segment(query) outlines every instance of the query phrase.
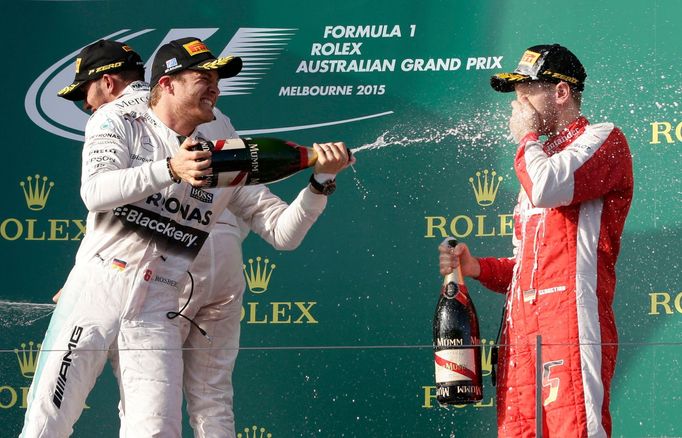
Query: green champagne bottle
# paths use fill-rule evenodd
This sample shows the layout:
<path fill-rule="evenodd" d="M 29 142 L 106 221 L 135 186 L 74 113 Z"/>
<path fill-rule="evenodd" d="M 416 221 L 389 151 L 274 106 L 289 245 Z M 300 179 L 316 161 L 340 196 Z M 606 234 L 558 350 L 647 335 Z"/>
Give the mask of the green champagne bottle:
<path fill-rule="evenodd" d="M 317 154 L 314 149 L 302 146 L 292 142 L 274 138 L 261 137 L 253 138 L 221 139 L 212 141 L 198 139 L 199 145 L 195 146 L 194 150 L 207 150 L 212 152 L 212 164 L 213 174 L 207 177 L 209 181 L 209 187 L 226 187 L 230 186 L 264 184 L 275 182 L 288 177 L 302 170 L 313 166 L 317 160 Z"/>

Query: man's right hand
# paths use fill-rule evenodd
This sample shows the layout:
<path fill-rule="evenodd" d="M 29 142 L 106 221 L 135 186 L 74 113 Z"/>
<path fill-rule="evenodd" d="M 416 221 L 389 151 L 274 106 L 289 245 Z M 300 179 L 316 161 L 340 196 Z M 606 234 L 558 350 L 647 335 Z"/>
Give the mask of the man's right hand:
<path fill-rule="evenodd" d="M 188 137 L 184 141 L 180 146 L 179 152 L 171 158 L 170 163 L 172 173 L 178 178 L 187 182 L 193 186 L 197 187 L 206 186 L 210 181 L 201 178 L 212 174 L 211 163 L 211 152 L 202 150 L 196 151 L 189 150 L 198 144 L 197 141 Z"/>
<path fill-rule="evenodd" d="M 460 242 L 453 248 L 446 242 L 450 239 L 446 239 L 438 246 L 439 254 L 439 261 L 440 273 L 444 276 L 452 273 L 460 264 L 462 275 L 465 276 L 476 278 L 480 275 L 480 265 L 477 258 L 472 256 L 466 244 Z"/>
<path fill-rule="evenodd" d="M 512 102 L 512 114 L 509 121 L 509 127 L 512 136 L 517 143 L 521 141 L 525 136 L 532 132 L 539 133 L 541 116 L 526 96 L 524 96 Z"/>

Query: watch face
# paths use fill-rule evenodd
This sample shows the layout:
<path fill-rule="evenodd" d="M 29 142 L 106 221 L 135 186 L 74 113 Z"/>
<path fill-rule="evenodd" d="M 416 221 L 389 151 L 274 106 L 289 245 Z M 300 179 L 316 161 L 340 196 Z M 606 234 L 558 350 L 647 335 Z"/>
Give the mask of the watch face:
<path fill-rule="evenodd" d="M 336 183 L 335 179 L 325 181 L 324 183 L 319 183 L 312 174 L 309 181 L 313 188 L 325 195 L 330 195 L 335 192 L 336 187 Z"/>
<path fill-rule="evenodd" d="M 336 189 L 336 183 L 333 179 L 322 184 L 322 188 L 321 192 L 325 195 L 331 195 Z"/>

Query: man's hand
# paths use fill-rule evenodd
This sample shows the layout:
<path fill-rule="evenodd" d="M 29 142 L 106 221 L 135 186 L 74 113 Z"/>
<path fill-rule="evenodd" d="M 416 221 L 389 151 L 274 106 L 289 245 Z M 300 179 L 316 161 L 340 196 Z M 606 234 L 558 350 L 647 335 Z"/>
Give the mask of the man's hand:
<path fill-rule="evenodd" d="M 527 135 L 532 132 L 536 132 L 539 133 L 540 123 L 540 115 L 530 102 L 527 97 L 524 96 L 519 99 L 512 101 L 512 114 L 509 121 L 509 127 L 512 136 L 517 143 Z"/>
<path fill-rule="evenodd" d="M 350 164 L 347 149 L 343 142 L 336 142 L 332 143 L 316 143 L 312 145 L 317 154 L 317 161 L 314 167 L 314 174 L 328 174 L 335 175 L 345 168 Z"/>
<path fill-rule="evenodd" d="M 207 151 L 193 151 L 188 150 L 199 143 L 197 141 L 188 137 L 180 146 L 180 149 L 176 155 L 171 158 L 170 165 L 172 173 L 178 178 L 187 182 L 193 186 L 198 187 L 204 186 L 208 184 L 208 180 L 202 179 L 201 178 L 212 174 L 211 163 L 211 152 Z"/>
<path fill-rule="evenodd" d="M 460 264 L 462 275 L 465 276 L 476 278 L 480 275 L 480 265 L 477 258 L 472 256 L 466 244 L 462 243 L 457 244 L 454 248 L 447 244 L 447 239 L 438 246 L 439 254 L 439 261 L 440 273 L 444 276 L 452 273 Z"/>

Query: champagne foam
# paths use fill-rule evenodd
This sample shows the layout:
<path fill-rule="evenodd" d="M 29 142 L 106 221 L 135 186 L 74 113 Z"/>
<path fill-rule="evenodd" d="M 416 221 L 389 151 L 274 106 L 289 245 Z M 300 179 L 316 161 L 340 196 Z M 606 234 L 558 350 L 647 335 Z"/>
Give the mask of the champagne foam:
<path fill-rule="evenodd" d="M 7 328 L 21 326 L 30 326 L 37 321 L 50 316 L 53 312 L 56 304 L 40 303 L 16 302 L 4 301 L 0 300 L 0 328 Z"/>
<path fill-rule="evenodd" d="M 382 149 L 391 146 L 407 147 L 414 145 L 430 145 L 442 143 L 447 140 L 462 143 L 495 146 L 509 143 L 509 133 L 507 125 L 511 110 L 505 110 L 500 103 L 491 103 L 489 107 L 469 116 L 464 120 L 449 120 L 446 125 L 437 126 L 431 125 L 425 125 L 417 122 L 409 126 L 398 125 L 382 133 L 372 142 L 350 149 L 354 155 L 362 151 Z M 423 126 L 420 130 L 414 125 Z"/>

